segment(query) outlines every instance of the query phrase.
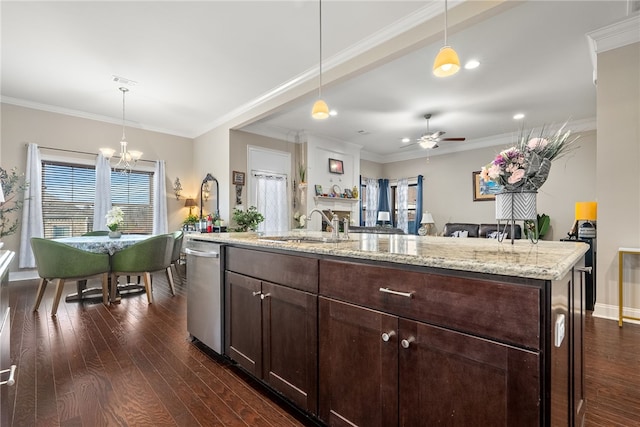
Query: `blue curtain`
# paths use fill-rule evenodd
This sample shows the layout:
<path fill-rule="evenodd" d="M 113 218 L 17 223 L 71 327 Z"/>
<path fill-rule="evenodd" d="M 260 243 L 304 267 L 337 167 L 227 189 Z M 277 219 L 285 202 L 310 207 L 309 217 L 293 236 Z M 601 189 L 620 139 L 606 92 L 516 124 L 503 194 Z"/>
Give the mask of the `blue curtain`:
<path fill-rule="evenodd" d="M 378 179 L 379 189 L 379 197 L 378 212 L 382 212 L 384 211 L 389 212 L 392 218 L 392 212 L 390 208 L 390 194 L 389 179 Z"/>
<path fill-rule="evenodd" d="M 417 181 L 417 189 L 416 212 L 416 218 L 415 222 L 411 224 L 410 231 L 409 229 L 410 234 L 418 234 L 418 229 L 420 228 L 423 210 L 423 176 L 418 174 Z"/>

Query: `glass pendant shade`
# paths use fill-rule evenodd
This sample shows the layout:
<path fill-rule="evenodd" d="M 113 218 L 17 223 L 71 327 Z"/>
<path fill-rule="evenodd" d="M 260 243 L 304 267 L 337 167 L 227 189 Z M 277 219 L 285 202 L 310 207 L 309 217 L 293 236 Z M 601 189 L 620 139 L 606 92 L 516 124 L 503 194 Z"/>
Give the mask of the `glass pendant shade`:
<path fill-rule="evenodd" d="M 438 77 L 445 77 L 450 76 L 458 72 L 460 68 L 460 62 L 457 54 L 454 49 L 449 46 L 443 46 L 438 54 L 435 59 L 433 67 L 433 74 Z"/>
<path fill-rule="evenodd" d="M 312 110 L 312 117 L 315 119 L 325 119 L 329 117 L 329 111 L 328 106 L 324 100 L 320 99 L 318 99 L 314 104 Z"/>

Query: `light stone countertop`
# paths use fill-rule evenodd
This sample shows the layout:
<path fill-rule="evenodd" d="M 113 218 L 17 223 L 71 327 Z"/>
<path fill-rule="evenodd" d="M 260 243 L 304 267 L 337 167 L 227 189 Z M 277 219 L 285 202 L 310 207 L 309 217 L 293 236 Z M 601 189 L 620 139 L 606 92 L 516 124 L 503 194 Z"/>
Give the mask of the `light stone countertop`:
<path fill-rule="evenodd" d="M 436 237 L 427 236 L 350 233 L 348 241 L 341 236 L 339 243 L 327 242 L 323 244 L 322 239 L 330 239 L 330 233 L 293 230 L 287 233 L 271 234 L 267 236 L 259 236 L 255 233 L 187 233 L 184 238 L 263 248 L 277 248 L 283 250 L 342 257 L 448 269 L 545 280 L 558 280 L 563 278 L 588 250 L 588 245 L 582 242 L 539 241 L 536 245 L 526 240 L 515 240 L 513 245 L 506 238 L 502 243 L 495 239 Z M 295 237 L 320 240 L 318 241 L 277 241 L 283 237 Z"/>

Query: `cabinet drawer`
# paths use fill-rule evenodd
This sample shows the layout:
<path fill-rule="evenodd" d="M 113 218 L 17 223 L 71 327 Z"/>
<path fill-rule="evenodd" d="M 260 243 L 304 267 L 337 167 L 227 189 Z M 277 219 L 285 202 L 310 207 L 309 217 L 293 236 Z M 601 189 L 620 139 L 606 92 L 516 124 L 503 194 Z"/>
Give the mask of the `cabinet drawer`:
<path fill-rule="evenodd" d="M 466 332 L 538 350 L 541 346 L 540 329 L 540 289 L 535 287 L 460 277 L 408 271 L 399 269 L 325 260 L 321 260 L 319 291 L 321 295 L 330 297 L 428 323 Z M 385 288 L 398 293 L 385 293 L 380 288 Z"/>
<path fill-rule="evenodd" d="M 318 293 L 318 259 L 279 254 L 235 247 L 227 247 L 225 255 L 226 261 L 226 269 L 235 272 L 267 281 L 280 284 L 312 293 Z"/>

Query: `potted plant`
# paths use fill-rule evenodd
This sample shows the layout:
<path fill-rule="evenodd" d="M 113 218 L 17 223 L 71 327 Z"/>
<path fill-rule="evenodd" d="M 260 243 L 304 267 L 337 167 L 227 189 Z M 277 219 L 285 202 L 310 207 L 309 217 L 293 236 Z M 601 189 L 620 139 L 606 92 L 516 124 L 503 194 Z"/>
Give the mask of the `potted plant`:
<path fill-rule="evenodd" d="M 233 230 L 237 232 L 255 231 L 260 223 L 264 221 L 264 216 L 259 212 L 255 206 L 251 206 L 246 210 L 241 210 L 235 207 L 234 209 L 232 218 L 238 226 Z"/>
<path fill-rule="evenodd" d="M 121 231 L 117 229 L 124 223 L 124 212 L 120 207 L 116 206 L 111 208 L 105 216 L 106 220 L 106 225 L 110 231 L 108 235 L 111 238 L 121 238 Z"/>
<path fill-rule="evenodd" d="M 3 237 L 11 235 L 17 231 L 20 219 L 16 217 L 24 205 L 22 196 L 28 185 L 23 176 L 19 175 L 15 166 L 10 172 L 0 167 L 0 178 L 3 196 L 0 200 L 0 242 Z M 3 245 L 0 243 L 0 247 Z"/>
<path fill-rule="evenodd" d="M 298 172 L 300 181 L 298 185 L 299 189 L 303 190 L 307 188 L 306 175 L 306 168 L 303 163 L 300 163 L 298 167 Z"/>

